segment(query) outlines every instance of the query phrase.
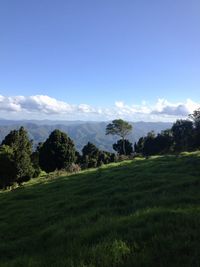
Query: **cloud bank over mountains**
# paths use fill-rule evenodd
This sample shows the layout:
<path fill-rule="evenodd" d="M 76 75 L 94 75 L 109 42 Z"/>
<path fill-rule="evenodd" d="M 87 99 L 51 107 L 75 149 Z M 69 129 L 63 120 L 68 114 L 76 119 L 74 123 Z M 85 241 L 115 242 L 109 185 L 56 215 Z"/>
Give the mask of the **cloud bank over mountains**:
<path fill-rule="evenodd" d="M 47 119 L 70 120 L 94 120 L 98 121 L 105 120 L 109 120 L 117 118 L 121 118 L 133 121 L 143 120 L 144 121 L 173 121 L 179 118 L 185 118 L 196 109 L 200 107 L 200 104 L 188 99 L 183 103 L 171 103 L 164 99 L 158 99 L 154 105 L 151 105 L 144 101 L 139 105 L 127 105 L 122 101 L 116 101 L 114 105 L 107 108 L 95 107 L 85 104 L 73 105 L 45 95 L 23 96 L 4 96 L 0 95 L 0 117 L 6 119 Z"/>

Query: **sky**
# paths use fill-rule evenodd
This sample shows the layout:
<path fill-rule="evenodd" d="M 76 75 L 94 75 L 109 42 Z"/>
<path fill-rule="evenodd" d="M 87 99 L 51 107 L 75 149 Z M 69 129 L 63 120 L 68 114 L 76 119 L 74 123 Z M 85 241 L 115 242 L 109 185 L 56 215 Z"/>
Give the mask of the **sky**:
<path fill-rule="evenodd" d="M 6 119 L 26 119 L 99 120 L 108 120 L 116 118 L 121 118 L 134 121 L 138 120 L 151 121 L 173 121 L 179 118 L 184 118 L 200 106 L 200 0 L 194 0 L 103 0 L 99 1 L 87 0 L 0 0 L 0 117 Z"/>

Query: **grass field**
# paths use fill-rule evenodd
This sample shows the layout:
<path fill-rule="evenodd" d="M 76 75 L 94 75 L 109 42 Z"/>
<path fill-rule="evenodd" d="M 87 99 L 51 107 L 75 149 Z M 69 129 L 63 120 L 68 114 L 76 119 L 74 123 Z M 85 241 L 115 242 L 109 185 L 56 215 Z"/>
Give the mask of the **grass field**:
<path fill-rule="evenodd" d="M 178 157 L 174 156 L 154 157 L 147 159 L 139 159 L 108 165 L 96 170 L 85 171 L 79 174 L 48 180 L 41 178 L 32 180 L 22 187 L 13 191 L 0 193 L 0 267 L 119 267 L 171 267 L 175 266 L 186 267 L 200 267 L 200 152 L 195 153 L 185 153 Z"/>

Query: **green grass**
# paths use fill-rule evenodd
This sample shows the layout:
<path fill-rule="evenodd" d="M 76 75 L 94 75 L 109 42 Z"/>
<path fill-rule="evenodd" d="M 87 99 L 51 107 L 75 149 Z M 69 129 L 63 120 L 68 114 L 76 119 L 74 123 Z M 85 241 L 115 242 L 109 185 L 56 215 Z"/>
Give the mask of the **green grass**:
<path fill-rule="evenodd" d="M 0 193 L 0 267 L 119 267 L 171 267 L 175 266 L 186 267 L 200 267 L 200 152 L 196 153 L 185 153 L 179 156 L 152 157 L 148 159 L 138 159 L 121 163 L 108 165 L 96 170 L 86 171 L 76 175 L 48 180 L 41 178 L 29 181 L 24 187 L 12 191 Z"/>

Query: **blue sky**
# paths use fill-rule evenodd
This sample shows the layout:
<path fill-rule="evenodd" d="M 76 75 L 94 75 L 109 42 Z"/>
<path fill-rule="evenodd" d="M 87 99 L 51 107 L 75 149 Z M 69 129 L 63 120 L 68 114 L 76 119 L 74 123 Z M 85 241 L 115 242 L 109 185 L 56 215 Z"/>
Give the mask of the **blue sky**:
<path fill-rule="evenodd" d="M 119 114 L 113 113 L 113 109 L 132 109 L 131 117 L 141 112 L 142 107 L 149 108 L 150 113 L 160 110 L 160 115 L 164 108 L 170 106 L 174 109 L 182 105 L 187 110 L 183 112 L 191 111 L 200 101 L 200 0 L 169 0 L 165 1 L 155 0 L 103 0 L 99 1 L 89 0 L 2 0 L 0 6 L 0 116 L 17 117 L 23 115 L 25 109 L 21 102 L 12 97 L 24 96 L 30 105 L 30 109 L 25 105 L 30 117 L 38 117 L 30 103 L 37 105 L 41 112 L 44 105 L 51 105 L 51 100 L 61 101 L 67 105 L 73 106 L 71 113 L 76 111 L 79 106 L 83 104 L 92 110 L 91 120 L 97 118 L 101 119 L 109 118 L 109 108 L 113 116 L 124 116 Z M 76 116 L 71 114 L 68 119 L 81 118 L 81 114 Z M 101 116 L 94 115 L 100 108 Z M 11 108 L 16 104 L 20 104 L 20 108 Z M 49 112 L 44 112 L 44 116 L 51 116 Z M 56 117 L 66 118 L 63 113 Z M 160 109 L 158 107 L 160 102 L 164 103 Z M 162 117 L 152 119 L 167 119 Z M 105 110 L 108 111 L 104 117 Z M 87 115 L 91 113 L 87 111 Z"/>

